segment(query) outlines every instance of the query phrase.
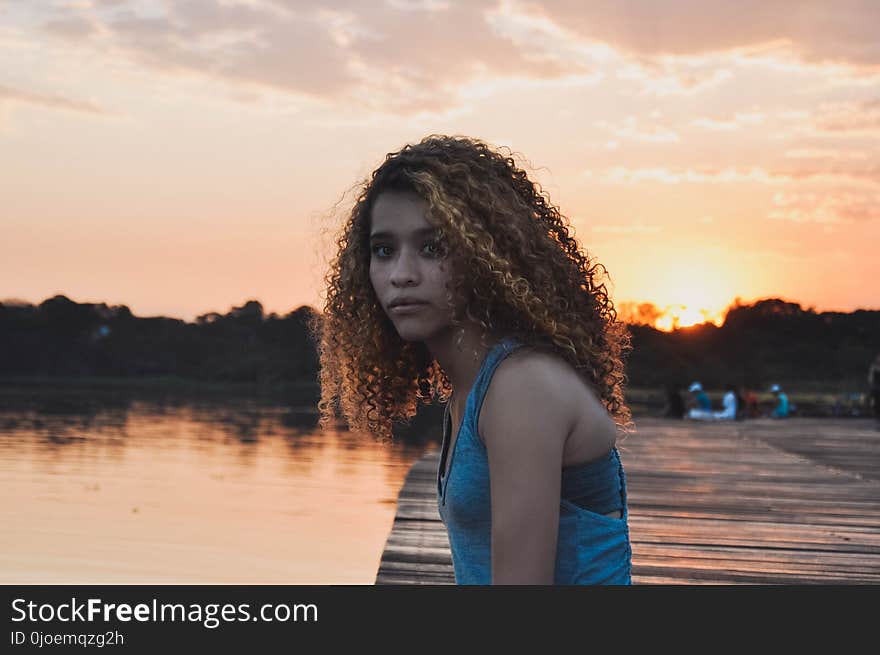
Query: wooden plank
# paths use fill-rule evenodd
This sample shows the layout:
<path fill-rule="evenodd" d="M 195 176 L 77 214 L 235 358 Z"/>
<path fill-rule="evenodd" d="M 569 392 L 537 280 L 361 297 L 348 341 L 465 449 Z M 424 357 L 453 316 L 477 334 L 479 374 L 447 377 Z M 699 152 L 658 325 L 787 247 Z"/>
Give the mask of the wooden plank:
<path fill-rule="evenodd" d="M 798 419 L 775 421 L 766 419 L 720 424 L 643 418 L 619 447 L 627 475 L 634 584 L 880 584 L 880 433 L 869 419 Z M 447 535 L 437 510 L 436 483 L 439 453 L 435 448 L 413 464 L 398 497 L 397 512 L 377 574 L 376 584 L 455 584 Z"/>

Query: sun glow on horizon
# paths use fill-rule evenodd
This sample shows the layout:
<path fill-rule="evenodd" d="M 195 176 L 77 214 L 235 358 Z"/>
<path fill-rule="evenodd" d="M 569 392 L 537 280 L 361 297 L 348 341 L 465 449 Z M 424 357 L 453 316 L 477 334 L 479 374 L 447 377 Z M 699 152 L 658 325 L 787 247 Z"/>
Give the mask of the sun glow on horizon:
<path fill-rule="evenodd" d="M 607 266 L 606 294 L 636 309 L 627 322 L 671 330 L 705 322 L 720 323 L 732 298 L 783 297 L 828 311 L 880 308 L 880 262 L 874 245 L 880 241 L 880 49 L 868 23 L 880 16 L 880 3 L 812 3 L 810 11 L 792 12 L 787 3 L 763 3 L 759 28 L 748 21 L 728 21 L 728 3 L 665 2 L 663 11 L 650 10 L 649 3 L 453 3 L 437 0 L 345 3 L 345 10 L 288 11 L 267 0 L 80 0 L 5 3 L 0 0 L 0 57 L 9 62 L 0 81 L 0 295 L 39 303 L 60 293 L 77 301 L 125 304 L 135 315 L 172 317 L 190 321 L 258 298 L 267 313 L 326 306 L 326 276 L 359 186 L 391 152 L 433 133 L 477 137 L 511 158 L 564 217 L 591 264 Z"/>
<path fill-rule="evenodd" d="M 697 249 L 679 244 L 672 247 L 669 258 L 646 258 L 637 278 L 630 283 L 639 289 L 636 295 L 644 300 L 616 303 L 621 320 L 629 323 L 648 325 L 664 332 L 706 323 L 722 326 L 728 308 L 741 297 L 756 295 L 745 291 L 750 287 L 757 286 L 756 272 L 743 266 L 734 254 L 709 245 Z"/>
<path fill-rule="evenodd" d="M 664 309 L 662 315 L 654 321 L 653 327 L 659 330 L 669 332 L 677 329 L 705 323 L 711 323 L 719 327 L 723 322 L 723 316 L 721 312 L 684 305 L 673 305 Z"/>
<path fill-rule="evenodd" d="M 717 326 L 722 326 L 728 308 L 740 300 L 739 297 L 722 307 L 718 306 L 711 308 L 701 307 L 697 304 L 673 304 L 662 306 L 657 305 L 651 302 L 622 302 L 617 305 L 617 312 L 619 319 L 626 323 L 633 324 L 647 325 L 659 330 L 669 332 L 678 329 L 706 323 L 711 323 Z"/>

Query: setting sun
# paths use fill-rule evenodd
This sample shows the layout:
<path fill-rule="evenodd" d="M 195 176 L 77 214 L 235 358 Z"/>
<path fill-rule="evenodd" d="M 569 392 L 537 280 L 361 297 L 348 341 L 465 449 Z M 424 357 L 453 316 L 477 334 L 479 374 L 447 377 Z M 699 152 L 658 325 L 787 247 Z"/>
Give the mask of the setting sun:
<path fill-rule="evenodd" d="M 879 54 L 862 8 L 850 15 L 835 5 L 796 12 L 770 3 L 749 20 L 728 21 L 726 4 L 671 2 L 660 12 L 635 10 L 636 3 L 459 3 L 401 0 L 340 6 L 248 0 L 0 2 L 0 54 L 7 63 L 0 81 L 0 170 L 4 171 L 0 215 L 0 296 L 38 303 L 60 292 L 81 301 L 123 303 L 137 313 L 190 320 L 256 299 L 270 312 L 325 305 L 323 277 L 335 247 L 332 237 L 354 200 L 353 185 L 393 151 L 433 133 L 467 135 L 507 149 L 576 228 L 578 242 L 610 272 L 609 292 L 615 304 L 650 304 L 657 309 L 649 324 L 669 330 L 719 318 L 735 298 L 786 297 L 817 308 L 847 311 L 879 305 L 878 286 L 854 282 L 880 278 L 880 261 L 873 252 L 880 237 Z"/>
<path fill-rule="evenodd" d="M 743 267 L 733 256 L 710 247 L 696 250 L 673 246 L 670 259 L 652 261 L 649 254 L 644 258 L 643 266 L 634 271 L 638 274 L 626 279 L 627 285 L 638 286 L 645 300 L 631 303 L 621 302 L 618 310 L 622 319 L 629 322 L 646 324 L 665 331 L 709 322 L 721 326 L 727 307 L 733 303 L 739 289 L 748 288 L 755 289 L 751 295 L 759 296 L 759 280 L 755 279 L 754 271 Z"/>
<path fill-rule="evenodd" d="M 677 328 L 681 328 L 709 322 L 720 326 L 723 321 L 723 317 L 721 313 L 705 309 L 699 309 L 693 306 L 679 305 L 667 307 L 662 314 L 654 323 L 654 327 L 660 330 L 667 331 L 671 331 Z"/>

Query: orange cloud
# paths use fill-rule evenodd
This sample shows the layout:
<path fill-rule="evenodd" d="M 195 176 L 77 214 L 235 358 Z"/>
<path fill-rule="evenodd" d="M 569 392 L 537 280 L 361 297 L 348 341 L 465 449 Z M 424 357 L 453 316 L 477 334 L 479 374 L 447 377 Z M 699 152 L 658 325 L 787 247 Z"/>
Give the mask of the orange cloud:
<path fill-rule="evenodd" d="M 832 104 L 827 104 L 822 107 L 815 118 L 815 126 L 817 130 L 835 133 L 880 135 L 880 98 L 858 103 L 853 102 Z"/>
<path fill-rule="evenodd" d="M 844 62 L 858 67 L 880 68 L 880 42 L 877 38 L 877 27 L 880 23 L 880 4 L 858 0 L 841 0 L 831 3 L 821 0 L 801 0 L 795 4 L 788 0 L 741 0 L 737 2 L 694 2 L 690 0 L 655 0 L 651 2 L 627 3 L 611 0 L 596 0 L 586 3 L 575 0 L 544 0 L 529 5 L 531 11 L 551 19 L 585 38 L 605 42 L 624 50 L 647 56 L 670 55 L 690 55 L 731 50 L 777 42 L 788 42 L 806 62 Z"/>
<path fill-rule="evenodd" d="M 809 222 L 828 225 L 874 220 L 880 217 L 880 194 L 862 193 L 835 189 L 824 191 L 781 192 L 774 194 L 773 200 L 775 208 L 769 212 L 768 218 L 801 223 Z"/>
<path fill-rule="evenodd" d="M 643 125 L 635 116 L 629 116 L 618 122 L 610 122 L 602 120 L 595 123 L 597 127 L 618 137 L 638 141 L 657 143 L 674 143 L 680 140 L 679 135 L 673 130 L 659 124 Z"/>
<path fill-rule="evenodd" d="M 476 1 L 456 6 L 437 2 L 339 3 L 330 10 L 324 2 L 306 0 L 292 4 L 236 4 L 170 0 L 161 13 L 146 14 L 128 7 L 111 11 L 71 8 L 43 23 L 50 36 L 93 42 L 149 67 L 171 73 L 196 73 L 214 78 L 259 85 L 333 101 L 348 101 L 367 108 L 402 113 L 444 109 L 457 102 L 456 90 L 469 81 L 487 76 L 557 77 L 580 69 L 562 59 L 546 56 L 521 46 L 496 30 L 487 18 L 495 3 Z"/>
<path fill-rule="evenodd" d="M 74 100 L 53 94 L 47 94 L 20 89 L 16 89 L 0 85 L 0 102 L 4 101 L 26 103 L 49 108 L 96 114 L 107 114 L 108 112 L 89 102 Z"/>
<path fill-rule="evenodd" d="M 872 187 L 880 184 L 880 165 L 871 164 L 860 168 L 827 166 L 820 168 L 805 168 L 786 170 L 768 170 L 762 167 L 741 168 L 733 167 L 720 168 L 711 166 L 690 168 L 648 167 L 612 167 L 598 174 L 597 178 L 604 183 L 613 184 L 635 184 L 643 182 L 652 182 L 664 184 L 705 184 L 709 183 L 718 184 L 744 183 L 779 184 L 807 181 L 834 184 L 848 183 L 858 185 Z M 583 174 L 587 177 L 593 177 L 593 172 L 588 170 Z"/>
<path fill-rule="evenodd" d="M 695 126 L 710 130 L 727 131 L 734 131 L 746 125 L 758 125 L 764 123 L 764 115 L 759 112 L 751 112 L 749 113 L 737 113 L 730 117 L 723 118 L 707 117 L 699 117 L 691 120 L 691 124 Z"/>

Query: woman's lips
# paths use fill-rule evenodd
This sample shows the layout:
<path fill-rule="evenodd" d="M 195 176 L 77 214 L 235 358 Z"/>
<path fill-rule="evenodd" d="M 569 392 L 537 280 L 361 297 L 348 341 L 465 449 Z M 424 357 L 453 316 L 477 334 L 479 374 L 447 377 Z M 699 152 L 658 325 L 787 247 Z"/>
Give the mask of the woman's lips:
<path fill-rule="evenodd" d="M 390 308 L 390 312 L 401 315 L 405 315 L 419 312 L 427 306 L 427 303 L 409 303 L 407 304 L 399 304 Z"/>

